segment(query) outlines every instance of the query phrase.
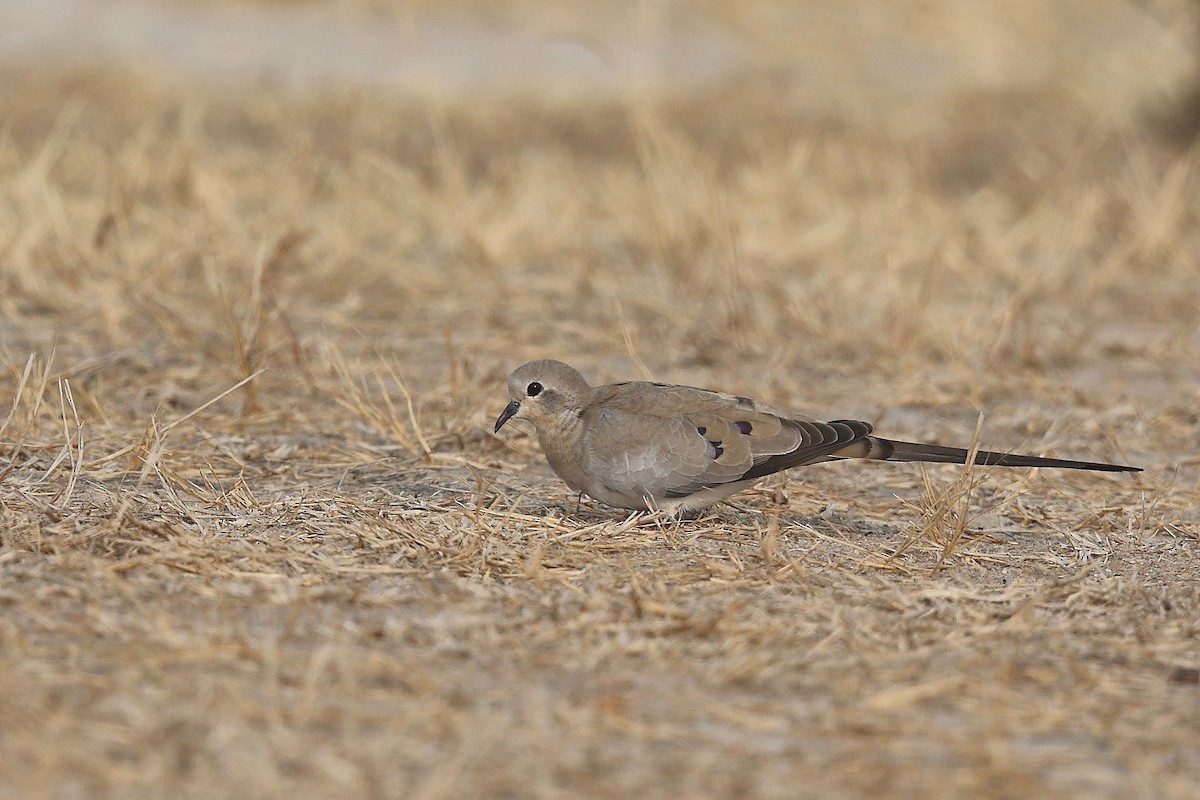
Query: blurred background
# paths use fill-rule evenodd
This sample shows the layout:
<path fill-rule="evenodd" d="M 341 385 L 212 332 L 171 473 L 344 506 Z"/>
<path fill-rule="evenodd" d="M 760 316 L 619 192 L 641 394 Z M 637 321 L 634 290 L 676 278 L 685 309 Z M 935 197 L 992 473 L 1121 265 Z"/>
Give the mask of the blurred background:
<path fill-rule="evenodd" d="M 928 0 L 775 3 L 761 1 L 736 4 L 679 1 L 550 3 L 532 2 L 436 2 L 175 0 L 168 2 L 69 0 L 7 0 L 0 9 L 0 63 L 12 66 L 141 66 L 214 82 L 265 82 L 293 90 L 345 83 L 377 88 L 499 89 L 505 87 L 617 91 L 650 86 L 684 88 L 730 81 L 749 71 L 774 82 L 786 104 L 892 118 L 895 124 L 916 125 L 948 96 L 1056 90 L 1086 105 L 1107 122 L 1125 121 L 1195 91 L 1198 5 L 1190 0 L 1065 0 L 1053 3 Z"/>
<path fill-rule="evenodd" d="M 0 0 L 0 797 L 630 797 L 1195 798 L 1200 778 L 1200 638 L 1200 148 L 1200 4 L 1192 0 L 484 1 Z M 573 361 L 594 383 L 643 377 L 720 388 L 829 418 L 868 419 L 886 436 L 966 445 L 984 411 L 983 446 L 1145 466 L 1137 476 L 838 463 L 771 480 L 697 521 L 644 527 L 567 494 L 520 423 L 492 435 L 512 367 L 541 356 Z"/>

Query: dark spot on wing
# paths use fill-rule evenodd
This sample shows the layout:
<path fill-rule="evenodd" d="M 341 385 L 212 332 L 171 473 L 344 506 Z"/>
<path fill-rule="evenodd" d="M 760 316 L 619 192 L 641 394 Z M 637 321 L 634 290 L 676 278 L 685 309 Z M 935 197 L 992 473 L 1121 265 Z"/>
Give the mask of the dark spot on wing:
<path fill-rule="evenodd" d="M 708 429 L 704 426 L 697 426 L 696 431 L 702 436 L 706 435 L 707 430 Z"/>
<path fill-rule="evenodd" d="M 753 408 L 756 402 L 751 398 L 744 396 L 737 396 L 736 399 L 739 405 L 748 406 Z"/>
<path fill-rule="evenodd" d="M 720 441 L 716 442 L 709 441 L 709 444 L 712 445 L 713 451 L 713 455 L 712 457 L 714 460 L 719 458 L 723 454 L 724 450 Z"/>
<path fill-rule="evenodd" d="M 742 435 L 749 435 L 752 431 L 753 427 L 751 423 L 747 421 L 738 421 L 734 423 Z"/>

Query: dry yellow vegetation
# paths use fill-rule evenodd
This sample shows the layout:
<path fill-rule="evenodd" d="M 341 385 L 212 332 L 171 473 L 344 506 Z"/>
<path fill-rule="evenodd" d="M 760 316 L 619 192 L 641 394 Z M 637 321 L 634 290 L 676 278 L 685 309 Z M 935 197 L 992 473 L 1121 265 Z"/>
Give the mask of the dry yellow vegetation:
<path fill-rule="evenodd" d="M 830 17 L 826 4 L 696 8 L 689 24 L 724 31 L 754 54 L 719 77 L 629 85 L 448 87 L 333 82 L 309 88 L 220 80 L 131 65 L 7 65 L 0 87 L 0 797 L 631 797 L 1196 798 L 1200 765 L 1200 150 L 1162 132 L 1179 52 L 1126 45 L 1152 10 L 1115 2 L 1063 5 L 1082 20 L 1050 19 L 1043 4 L 856 3 L 816 32 L 795 8 Z M 595 382 L 646 377 L 723 389 L 822 415 L 867 419 L 888 436 L 967 445 L 976 429 L 987 447 L 1142 465 L 1139 476 L 850 463 L 795 470 L 695 520 L 656 525 L 568 495 L 519 423 L 493 436 L 509 369 L 536 356 L 572 361 Z M 858 27 L 894 52 L 836 43 Z M 1154 23 L 1184 42 L 1191 29 L 1160 8 Z M 390 19 L 375 5 L 342 3 L 338 11 Z"/>

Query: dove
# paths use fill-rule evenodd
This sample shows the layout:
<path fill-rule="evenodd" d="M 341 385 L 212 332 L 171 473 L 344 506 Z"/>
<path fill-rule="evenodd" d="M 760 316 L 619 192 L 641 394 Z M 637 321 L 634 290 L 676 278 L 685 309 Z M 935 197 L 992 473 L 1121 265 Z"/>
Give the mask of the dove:
<path fill-rule="evenodd" d="M 578 370 L 560 361 L 545 359 L 527 362 L 513 371 L 508 380 L 509 402 L 494 424 L 496 434 L 511 419 L 526 419 L 534 425 L 542 452 L 555 473 L 572 489 L 613 507 L 641 511 L 659 511 L 677 515 L 695 512 L 721 502 L 769 474 L 822 462 L 850 459 L 966 464 L 967 449 L 876 437 L 869 422 L 853 420 L 822 421 L 745 397 L 694 387 L 642 381 L 617 383 L 592 387 Z M 980 450 L 975 453 L 974 464 L 1015 467 L 1044 467 L 1112 472 L 1141 472 L 1140 468 L 1116 464 L 1069 460 Z"/>

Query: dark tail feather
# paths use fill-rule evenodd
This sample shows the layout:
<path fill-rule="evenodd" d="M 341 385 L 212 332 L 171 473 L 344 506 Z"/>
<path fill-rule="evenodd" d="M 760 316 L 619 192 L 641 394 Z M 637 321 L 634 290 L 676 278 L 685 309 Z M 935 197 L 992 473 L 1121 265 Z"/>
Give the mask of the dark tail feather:
<path fill-rule="evenodd" d="M 892 440 L 870 436 L 871 448 L 865 458 L 900 461 L 965 464 L 968 453 L 967 449 L 929 444 Z M 1116 464 L 1080 461 L 1015 454 L 1008 454 L 981 450 L 976 453 L 974 463 L 979 465 L 1015 467 L 1043 467 L 1114 472 L 1141 472 L 1141 468 Z"/>

